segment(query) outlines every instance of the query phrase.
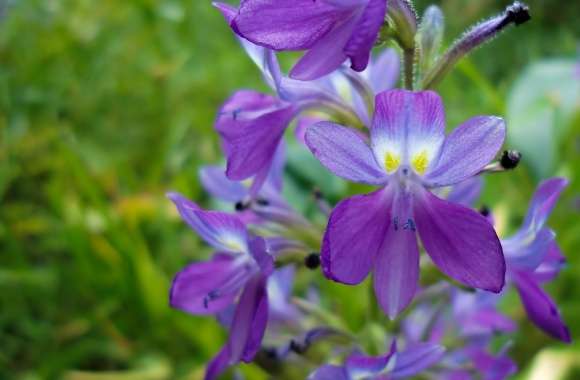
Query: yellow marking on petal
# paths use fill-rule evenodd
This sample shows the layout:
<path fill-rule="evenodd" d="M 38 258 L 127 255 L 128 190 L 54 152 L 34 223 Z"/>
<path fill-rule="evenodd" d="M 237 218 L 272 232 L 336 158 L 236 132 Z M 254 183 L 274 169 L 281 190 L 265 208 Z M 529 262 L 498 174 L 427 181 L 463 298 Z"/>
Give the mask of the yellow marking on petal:
<path fill-rule="evenodd" d="M 238 239 L 230 237 L 223 237 L 219 240 L 222 244 L 233 252 L 244 252 L 245 250 L 244 246 L 243 245 Z"/>
<path fill-rule="evenodd" d="M 391 173 L 395 171 L 396 171 L 399 166 L 401 161 L 400 156 L 397 155 L 390 152 L 387 152 L 385 156 L 385 167 L 387 171 L 387 172 Z"/>
<path fill-rule="evenodd" d="M 414 156 L 411 163 L 413 168 L 418 174 L 423 175 L 425 172 L 429 164 L 429 161 L 426 150 L 423 150 L 422 152 Z"/>

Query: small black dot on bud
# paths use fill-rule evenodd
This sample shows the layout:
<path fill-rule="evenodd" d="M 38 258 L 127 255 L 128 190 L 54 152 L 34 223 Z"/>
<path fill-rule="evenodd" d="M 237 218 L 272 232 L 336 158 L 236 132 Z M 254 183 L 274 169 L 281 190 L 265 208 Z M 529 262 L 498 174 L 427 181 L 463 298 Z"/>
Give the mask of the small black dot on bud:
<path fill-rule="evenodd" d="M 314 252 L 307 255 L 304 260 L 305 266 L 310 269 L 317 269 L 320 265 L 320 256 L 318 253 Z"/>
<path fill-rule="evenodd" d="M 316 187 L 313 191 L 313 195 L 315 199 L 321 199 L 323 198 L 323 194 L 321 190 L 317 188 Z"/>
<path fill-rule="evenodd" d="M 504 151 L 500 160 L 500 165 L 505 169 L 513 169 L 517 167 L 520 161 L 522 156 L 520 152 L 515 150 L 507 150 L 505 151 Z"/>
<path fill-rule="evenodd" d="M 241 201 L 239 201 L 235 203 L 235 210 L 239 212 L 244 211 L 248 206 L 245 202 Z"/>
<path fill-rule="evenodd" d="M 257 200 L 256 198 L 256 204 L 260 206 L 267 206 L 271 203 L 266 199 L 262 198 L 258 198 Z"/>
<path fill-rule="evenodd" d="M 506 8 L 506 16 L 509 21 L 513 22 L 517 25 L 520 25 L 530 20 L 531 18 L 529 11 L 529 7 L 525 4 L 518 1 L 513 3 L 513 4 Z"/>
<path fill-rule="evenodd" d="M 479 213 L 483 216 L 486 217 L 490 215 L 491 211 L 488 206 L 484 205 L 479 209 Z"/>

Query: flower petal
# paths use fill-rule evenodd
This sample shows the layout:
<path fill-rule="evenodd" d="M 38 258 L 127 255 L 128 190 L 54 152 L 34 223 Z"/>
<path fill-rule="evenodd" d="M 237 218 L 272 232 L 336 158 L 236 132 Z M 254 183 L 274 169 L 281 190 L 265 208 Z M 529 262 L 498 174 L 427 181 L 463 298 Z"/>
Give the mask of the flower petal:
<path fill-rule="evenodd" d="M 328 122 L 320 122 L 309 128 L 306 133 L 305 139 L 309 148 L 319 161 L 327 168 L 335 174 L 350 181 L 371 184 L 380 184 L 384 183 L 386 179 L 386 175 L 377 164 L 369 147 L 358 134 L 349 128 Z"/>
<path fill-rule="evenodd" d="M 505 134 L 505 124 L 503 119 L 490 116 L 478 116 L 467 121 L 458 127 L 446 138 L 437 161 L 427 173 L 425 178 L 432 186 L 437 187 L 451 185 L 462 181 L 476 174 L 493 159 L 504 142 Z"/>
<path fill-rule="evenodd" d="M 334 365 L 323 365 L 308 377 L 308 380 L 350 380 L 346 368 Z"/>
<path fill-rule="evenodd" d="M 554 241 L 549 248 L 548 252 L 544 258 L 543 262 L 537 267 L 533 274 L 535 279 L 540 283 L 544 283 L 549 282 L 554 280 L 566 263 L 566 260 L 561 251 L 557 243 Z"/>
<path fill-rule="evenodd" d="M 472 177 L 453 186 L 450 191 L 446 198 L 449 202 L 457 203 L 467 207 L 473 207 L 480 195 L 483 184 L 483 181 L 481 177 Z"/>
<path fill-rule="evenodd" d="M 322 265 L 325 276 L 335 281 L 347 284 L 358 284 L 367 276 L 383 243 L 390 224 L 391 200 L 384 189 L 369 194 L 353 196 L 338 203 L 331 214 L 329 220 L 324 237 L 321 252 Z"/>
<path fill-rule="evenodd" d="M 271 96 L 248 90 L 242 90 L 236 92 L 223 106 L 216 124 L 216 128 L 222 138 L 225 152 L 227 156 L 227 166 L 226 175 L 233 180 L 244 180 L 263 171 L 267 173 L 279 143 L 286 128 L 296 113 L 296 109 L 291 103 L 284 103 Z"/>
<path fill-rule="evenodd" d="M 261 272 L 265 276 L 269 276 L 274 270 L 274 262 L 273 258 L 267 251 L 267 247 L 266 242 L 264 238 L 258 237 L 253 237 L 249 243 L 249 249 L 250 253 L 259 267 Z"/>
<path fill-rule="evenodd" d="M 230 180 L 225 174 L 225 167 L 217 166 L 205 166 L 200 169 L 199 174 L 200 181 L 205 190 L 213 197 L 226 202 L 237 202 L 243 199 L 248 193 L 246 188 L 239 182 Z"/>
<path fill-rule="evenodd" d="M 256 44 L 276 50 L 303 50 L 311 47 L 334 27 L 336 23 L 343 19 L 346 10 L 324 1 L 300 0 L 246 0 L 241 2 L 238 15 L 233 20 L 232 27 L 236 33 Z"/>
<path fill-rule="evenodd" d="M 522 229 L 530 229 L 534 231 L 541 229 L 556 203 L 561 193 L 568 186 L 568 180 L 564 178 L 551 178 L 541 183 L 535 192 L 530 204 Z"/>
<path fill-rule="evenodd" d="M 400 59 L 395 49 L 387 48 L 382 51 L 379 56 L 374 59 L 367 70 L 369 83 L 376 94 L 394 88 L 399 78 L 400 72 Z"/>
<path fill-rule="evenodd" d="M 447 275 L 466 285 L 496 293 L 500 292 L 504 285 L 506 268 L 501 245 L 495 231 L 486 218 L 471 209 L 439 199 L 428 191 L 422 191 L 416 198 L 414 213 L 418 230 L 425 249 L 436 265 Z"/>
<path fill-rule="evenodd" d="M 317 79 L 325 75 L 329 74 L 340 66 L 347 58 L 347 56 L 344 51 L 344 47 L 355 30 L 358 20 L 358 15 L 354 14 L 346 14 L 343 21 L 335 28 L 319 40 L 315 45 L 310 48 L 293 67 L 290 72 L 290 78 L 306 81 Z"/>
<path fill-rule="evenodd" d="M 348 357 L 346 361 L 346 367 L 351 379 L 352 378 L 370 378 L 374 375 L 385 372 L 397 350 L 396 341 L 393 341 L 388 352 L 386 354 L 378 356 L 370 356 L 358 354 L 353 354 Z"/>
<path fill-rule="evenodd" d="M 502 240 L 502 246 L 508 267 L 515 269 L 533 271 L 540 265 L 548 253 L 555 240 L 555 233 L 551 230 L 547 228 L 543 228 L 536 233 L 530 233 L 517 234 L 510 238 Z"/>
<path fill-rule="evenodd" d="M 206 374 L 205 372 L 204 380 L 214 380 L 229 367 L 230 358 L 229 354 L 229 350 L 227 346 L 224 346 L 216 356 L 211 360 L 206 369 Z"/>
<path fill-rule="evenodd" d="M 234 265 L 233 258 L 226 255 L 217 255 L 210 261 L 190 264 L 177 274 L 173 281 L 170 292 L 170 306 L 189 313 L 199 315 L 214 314 L 222 311 L 234 302 L 235 298 L 239 292 L 240 288 L 234 288 L 225 293 L 218 292 L 229 279 L 236 275 L 236 266 Z M 243 281 L 240 285 L 244 285 Z"/>
<path fill-rule="evenodd" d="M 395 196 L 391 215 L 394 221 L 393 227 L 389 227 L 384 238 L 383 244 L 380 248 L 374 267 L 374 289 L 378 302 L 385 313 L 393 319 L 410 304 L 416 292 L 419 276 L 419 250 L 417 245 L 416 230 L 412 216 L 412 206 L 408 195 L 400 193 Z"/>
<path fill-rule="evenodd" d="M 193 202 L 189 200 L 177 193 L 168 193 L 167 195 L 175 204 L 181 216 L 191 228 L 195 230 L 202 239 L 212 246 L 220 251 L 231 252 L 247 252 L 247 232 L 243 223 L 239 220 L 237 216 L 217 211 L 209 211 L 203 210 Z"/>
<path fill-rule="evenodd" d="M 571 339 L 569 331 L 562 319 L 556 306 L 550 297 L 538 284 L 530 274 L 518 270 L 514 275 L 515 284 L 525 309 L 529 317 L 535 325 L 551 336 L 562 341 L 570 343 Z"/>
<path fill-rule="evenodd" d="M 404 90 L 391 90 L 377 94 L 375 101 L 375 112 L 371 129 L 371 144 L 377 161 L 389 172 L 397 170 L 399 163 L 411 164 L 414 170 L 422 174 L 436 158 L 444 138 L 445 116 L 441 99 L 435 92 L 429 91 L 415 92 Z M 398 164 L 390 167 L 386 162 L 389 156 Z M 413 165 L 416 159 L 423 156 L 423 165 Z"/>
<path fill-rule="evenodd" d="M 408 378 L 417 374 L 437 363 L 441 360 L 445 352 L 445 348 L 439 345 L 431 343 L 419 343 L 411 346 L 404 351 L 397 353 L 395 364 L 395 366 L 390 376 L 393 379 Z"/>

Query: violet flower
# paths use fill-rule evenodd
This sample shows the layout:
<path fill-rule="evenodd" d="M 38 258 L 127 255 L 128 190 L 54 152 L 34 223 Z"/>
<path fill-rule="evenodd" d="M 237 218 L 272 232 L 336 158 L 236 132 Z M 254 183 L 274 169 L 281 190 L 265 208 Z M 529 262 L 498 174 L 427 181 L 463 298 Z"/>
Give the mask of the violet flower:
<path fill-rule="evenodd" d="M 309 147 L 322 164 L 337 175 L 351 181 L 381 186 L 379 190 L 366 195 L 359 195 L 340 201 L 331 214 L 322 244 L 322 262 L 324 273 L 328 278 L 347 284 L 359 284 L 374 268 L 374 288 L 379 304 L 389 317 L 394 318 L 411 302 L 416 290 L 419 273 L 419 252 L 416 236 L 418 231 L 426 251 L 437 266 L 447 275 L 466 285 L 495 292 L 500 292 L 504 284 L 505 264 L 499 240 L 493 228 L 483 216 L 468 208 L 441 199 L 430 193 L 430 189 L 455 184 L 476 175 L 496 154 L 504 141 L 505 129 L 503 120 L 497 117 L 481 116 L 470 119 L 445 137 L 444 111 L 440 97 L 434 92 L 413 92 L 402 90 L 393 90 L 377 94 L 375 114 L 370 131 L 370 146 L 357 134 L 348 128 L 328 122 L 318 124 L 307 131 L 306 140 Z"/>
<path fill-rule="evenodd" d="M 376 357 L 368 356 L 356 353 L 351 354 L 345 361 L 344 365 L 340 366 L 336 365 L 325 365 L 321 367 L 309 376 L 308 380 L 355 380 L 360 379 L 377 380 L 404 379 L 414 376 L 435 364 L 441 359 L 445 351 L 443 347 L 436 344 L 426 343 L 416 344 L 409 347 L 405 351 L 397 352 L 396 344 L 394 341 L 389 350 L 386 354 Z"/>
<path fill-rule="evenodd" d="M 569 331 L 563 321 L 556 305 L 549 295 L 542 289 L 541 284 L 551 280 L 556 276 L 563 264 L 564 258 L 555 240 L 555 233 L 544 225 L 560 194 L 568 184 L 567 180 L 560 178 L 552 178 L 541 183 L 533 196 L 528 212 L 522 226 L 513 236 L 501 240 L 505 255 L 507 267 L 507 274 L 509 281 L 513 283 L 519 294 L 525 309 L 529 317 L 535 325 L 554 338 L 567 342 L 571 340 Z"/>
<path fill-rule="evenodd" d="M 243 0 L 237 10 L 223 3 L 213 3 L 221 9 L 229 8 L 233 13 L 229 23 L 235 33 L 256 44 L 276 51 L 287 51 L 306 50 L 304 56 L 295 64 L 290 73 L 291 78 L 303 80 L 311 80 L 319 78 L 337 69 L 345 60 L 350 59 L 352 70 L 361 71 L 367 67 L 372 49 L 385 18 L 387 4 L 387 0 Z"/>
<path fill-rule="evenodd" d="M 197 315 L 216 314 L 225 310 L 238 299 L 230 327 L 230 335 L 226 344 L 208 366 L 205 379 L 210 380 L 214 379 L 229 366 L 241 361 L 250 362 L 260 348 L 268 318 L 268 299 L 266 289 L 267 278 L 274 270 L 273 259 L 267 251 L 266 241 L 259 237 L 253 237 L 249 235 L 244 225 L 236 216 L 221 212 L 203 210 L 194 203 L 175 193 L 169 193 L 169 197 L 175 204 L 183 219 L 209 244 L 218 251 L 210 261 L 190 264 L 175 276 L 170 292 L 170 306 Z"/>

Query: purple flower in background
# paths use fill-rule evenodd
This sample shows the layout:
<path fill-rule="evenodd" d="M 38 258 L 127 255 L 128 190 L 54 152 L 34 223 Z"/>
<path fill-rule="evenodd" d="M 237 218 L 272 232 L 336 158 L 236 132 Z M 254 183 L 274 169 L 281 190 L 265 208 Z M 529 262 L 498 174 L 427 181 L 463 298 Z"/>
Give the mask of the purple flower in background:
<path fill-rule="evenodd" d="M 250 196 L 256 196 L 267 177 L 272 163 L 285 131 L 293 120 L 311 110 L 332 114 L 338 112 L 343 116 L 363 124 L 367 123 L 369 119 L 367 108 L 364 103 L 364 99 L 373 98 L 375 93 L 393 87 L 399 72 L 398 57 L 392 49 L 386 49 L 364 73 L 345 74 L 340 72 L 313 82 L 304 82 L 291 79 L 283 76 L 274 52 L 241 39 L 244 49 L 261 70 L 266 82 L 278 96 L 273 96 L 249 90 L 236 91 L 222 106 L 215 126 L 221 137 L 227 160 L 226 174 L 229 179 L 238 181 L 253 177 Z M 336 81 L 346 78 L 352 101 L 345 99 L 337 88 Z M 228 19 L 227 8 L 221 6 L 222 10 Z"/>
<path fill-rule="evenodd" d="M 243 0 L 238 9 L 221 3 L 214 4 L 223 11 L 229 13 L 228 20 L 232 29 L 240 36 L 260 46 L 279 51 L 307 51 L 289 73 L 292 78 L 303 80 L 311 80 L 319 78 L 335 70 L 349 57 L 352 69 L 359 71 L 365 70 L 369 61 L 370 54 L 386 15 L 387 0 Z"/>
<path fill-rule="evenodd" d="M 443 347 L 435 344 L 427 343 L 423 343 L 412 345 L 402 352 L 397 352 L 396 344 L 394 341 L 388 353 L 382 356 L 374 357 L 355 353 L 350 355 L 342 366 L 334 365 L 325 365 L 321 367 L 309 376 L 308 380 L 355 380 L 360 379 L 377 380 L 400 379 L 412 377 L 440 361 L 445 351 Z"/>
<path fill-rule="evenodd" d="M 206 242 L 216 249 L 216 253 L 210 261 L 190 264 L 175 276 L 170 292 L 170 306 L 192 314 L 216 314 L 223 311 L 235 302 L 238 298 L 230 328 L 230 335 L 226 344 L 208 366 L 206 380 L 214 379 L 229 366 L 241 361 L 250 362 L 259 349 L 268 319 L 268 300 L 266 288 L 267 278 L 274 270 L 273 259 L 267 251 L 266 241 L 259 237 L 253 237 L 249 235 L 244 225 L 236 216 L 221 212 L 203 210 L 194 203 L 175 193 L 169 193 L 169 197 L 175 204 L 182 217 Z"/>
<path fill-rule="evenodd" d="M 505 128 L 503 120 L 497 117 L 481 116 L 470 119 L 446 137 L 443 104 L 435 92 L 413 92 L 402 90 L 393 90 L 377 94 L 375 113 L 370 132 L 370 147 L 354 130 L 325 121 L 308 129 L 306 139 L 308 146 L 321 163 L 338 176 L 356 182 L 382 186 L 378 191 L 365 195 L 358 195 L 341 201 L 332 212 L 324 237 L 321 255 L 324 272 L 328 278 L 347 284 L 358 284 L 374 269 L 374 288 L 379 303 L 388 316 L 393 318 L 411 302 L 416 290 L 419 273 L 419 251 L 416 237 L 418 233 L 428 254 L 436 265 L 447 275 L 469 286 L 496 292 L 502 291 L 505 275 L 505 263 L 499 239 L 490 223 L 478 213 L 463 206 L 443 200 L 432 194 L 429 189 L 458 183 L 475 175 L 496 155 L 504 140 Z"/>
<path fill-rule="evenodd" d="M 527 215 L 521 228 L 512 236 L 501 241 L 506 259 L 508 280 L 513 283 L 517 290 L 528 315 L 534 324 L 553 337 L 566 342 L 570 342 L 570 334 L 559 313 L 556 305 L 549 295 L 542 289 L 541 284 L 551 280 L 557 275 L 565 260 L 555 240 L 555 233 L 544 225 L 551 211 L 568 182 L 562 178 L 552 178 L 541 183 L 533 196 Z"/>

